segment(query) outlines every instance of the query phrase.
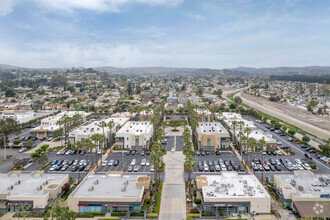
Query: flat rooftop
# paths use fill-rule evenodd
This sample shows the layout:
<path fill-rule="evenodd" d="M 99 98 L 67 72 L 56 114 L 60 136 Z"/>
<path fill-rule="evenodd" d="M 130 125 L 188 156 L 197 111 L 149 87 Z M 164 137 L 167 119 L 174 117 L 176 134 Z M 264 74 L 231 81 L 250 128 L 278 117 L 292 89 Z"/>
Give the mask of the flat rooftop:
<path fill-rule="evenodd" d="M 149 133 L 150 131 L 153 127 L 150 121 L 128 121 L 117 133 L 117 134 L 128 133 L 134 134 L 138 135 L 146 133 Z"/>
<path fill-rule="evenodd" d="M 217 133 L 228 133 L 229 136 L 229 134 L 228 132 L 220 122 L 199 122 L 198 125 L 197 132 L 200 133 L 212 134 Z"/>
<path fill-rule="evenodd" d="M 268 143 L 274 143 L 274 145 L 277 141 L 273 138 L 272 134 L 268 133 L 267 131 L 265 132 L 259 129 L 252 129 L 251 134 L 250 132 L 249 137 L 251 137 L 257 140 L 259 140 L 263 139 Z M 239 130 L 235 130 L 236 134 L 240 133 L 239 132 Z"/>
<path fill-rule="evenodd" d="M 34 197 L 41 196 L 47 194 L 44 190 L 47 186 L 54 184 L 58 184 L 65 178 L 67 178 L 68 174 L 42 174 L 38 173 L 0 173 L 0 194 L 6 194 L 10 191 L 10 196 L 27 197 Z M 42 186 L 40 190 L 36 188 Z M 48 182 L 46 185 L 46 181 Z M 11 188 L 12 185 L 12 190 Z"/>
<path fill-rule="evenodd" d="M 292 186 L 297 191 L 293 194 L 300 197 L 320 197 L 320 195 L 325 194 L 329 194 L 330 192 L 330 175 L 328 174 L 315 174 L 309 171 L 295 171 L 294 174 L 289 174 L 275 175 L 281 182 L 283 184 L 288 184 Z"/>
<path fill-rule="evenodd" d="M 221 117 L 229 120 L 232 119 L 237 120 L 241 120 L 243 119 L 241 115 L 242 114 L 231 112 L 223 112 Z"/>
<path fill-rule="evenodd" d="M 90 174 L 84 178 L 84 179 L 79 185 L 73 192 L 69 197 L 105 198 L 109 200 L 118 201 L 122 199 L 126 200 L 129 199 L 133 200 L 137 202 L 141 201 L 144 191 L 144 186 L 136 186 L 136 182 L 139 176 L 137 175 L 128 175 L 112 174 L 106 175 Z"/>
<path fill-rule="evenodd" d="M 268 193 L 261 184 L 257 178 L 253 175 L 240 175 L 236 172 L 222 172 L 221 175 L 204 175 L 201 177 L 206 177 L 207 185 L 202 186 L 202 190 L 203 196 L 205 202 L 212 201 L 218 198 L 221 200 L 221 198 L 241 198 L 264 197 L 270 197 Z"/>

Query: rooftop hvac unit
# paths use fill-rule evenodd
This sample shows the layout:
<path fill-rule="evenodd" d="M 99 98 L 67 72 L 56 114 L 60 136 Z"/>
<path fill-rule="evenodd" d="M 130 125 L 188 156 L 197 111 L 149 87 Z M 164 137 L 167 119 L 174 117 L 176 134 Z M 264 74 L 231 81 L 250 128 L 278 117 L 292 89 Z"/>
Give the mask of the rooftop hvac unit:
<path fill-rule="evenodd" d="M 323 177 L 319 177 L 319 181 L 321 182 L 325 182 L 324 178 Z"/>
<path fill-rule="evenodd" d="M 8 187 L 7 190 L 13 190 L 13 185 L 12 185 Z"/>
<path fill-rule="evenodd" d="M 95 180 L 94 183 L 94 185 L 97 185 L 99 182 L 99 180 Z"/>
<path fill-rule="evenodd" d="M 19 179 L 16 183 L 15 181 L 15 185 L 19 185 L 21 182 Z"/>
<path fill-rule="evenodd" d="M 87 190 L 89 191 L 93 191 L 94 190 L 94 186 L 92 186 Z"/>
<path fill-rule="evenodd" d="M 126 190 L 126 186 L 122 186 L 124 187 L 120 190 L 123 192 L 127 191 Z"/>
<path fill-rule="evenodd" d="M 124 184 L 126 187 L 129 183 L 129 181 L 127 180 L 126 181 L 125 179 Z"/>
<path fill-rule="evenodd" d="M 40 191 L 42 189 L 42 185 L 41 185 L 37 187 L 37 191 Z"/>
<path fill-rule="evenodd" d="M 298 186 L 298 190 L 301 191 L 305 190 L 304 189 L 303 186 L 299 185 L 301 186 Z"/>
<path fill-rule="evenodd" d="M 45 187 L 48 183 L 48 180 L 47 180 L 43 182 L 43 184 Z"/>
<path fill-rule="evenodd" d="M 296 181 L 292 179 L 291 181 L 291 185 L 294 186 L 296 185 Z"/>

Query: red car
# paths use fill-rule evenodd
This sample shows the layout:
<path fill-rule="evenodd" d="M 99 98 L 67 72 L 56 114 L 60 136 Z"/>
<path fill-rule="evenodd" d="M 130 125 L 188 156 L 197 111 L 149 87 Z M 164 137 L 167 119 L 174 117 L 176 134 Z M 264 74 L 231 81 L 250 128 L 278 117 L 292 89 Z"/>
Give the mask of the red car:
<path fill-rule="evenodd" d="M 316 153 L 316 150 L 312 149 L 313 150 L 309 150 L 310 153 Z"/>

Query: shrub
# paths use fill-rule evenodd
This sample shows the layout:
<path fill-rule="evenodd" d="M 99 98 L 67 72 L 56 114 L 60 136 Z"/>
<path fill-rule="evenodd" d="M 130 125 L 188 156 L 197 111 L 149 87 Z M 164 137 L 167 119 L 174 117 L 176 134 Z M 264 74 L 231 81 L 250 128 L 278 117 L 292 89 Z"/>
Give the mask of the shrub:
<path fill-rule="evenodd" d="M 214 216 L 216 214 L 209 212 L 202 212 L 202 216 Z"/>
<path fill-rule="evenodd" d="M 16 145 L 20 143 L 22 141 L 18 138 L 16 138 L 13 140 L 13 144 Z"/>
<path fill-rule="evenodd" d="M 111 216 L 124 216 L 127 214 L 124 212 L 113 212 L 112 211 Z"/>
<path fill-rule="evenodd" d="M 135 213 L 131 213 L 130 217 L 131 216 L 144 216 L 144 212 L 138 212 L 140 213 L 136 212 Z"/>
<path fill-rule="evenodd" d="M 201 204 L 201 200 L 199 199 L 195 199 L 194 202 L 196 204 Z"/>
<path fill-rule="evenodd" d="M 311 139 L 307 136 L 303 136 L 302 139 L 304 142 L 309 142 L 310 140 Z"/>
<path fill-rule="evenodd" d="M 310 164 L 310 166 L 312 169 L 316 169 L 317 168 L 316 164 Z"/>
<path fill-rule="evenodd" d="M 296 132 L 294 131 L 296 130 L 291 129 L 289 129 L 288 133 L 293 136 L 293 134 L 294 136 Z"/>
<path fill-rule="evenodd" d="M 147 218 L 158 218 L 158 213 L 147 213 Z"/>
<path fill-rule="evenodd" d="M 199 214 L 197 213 L 190 213 L 189 212 L 188 217 L 196 218 L 199 218 Z"/>
<path fill-rule="evenodd" d="M 163 183 L 161 180 L 160 184 L 159 188 L 160 188 L 157 193 L 156 198 L 156 204 L 154 208 L 154 212 L 157 213 L 159 213 L 161 199 L 162 187 Z"/>

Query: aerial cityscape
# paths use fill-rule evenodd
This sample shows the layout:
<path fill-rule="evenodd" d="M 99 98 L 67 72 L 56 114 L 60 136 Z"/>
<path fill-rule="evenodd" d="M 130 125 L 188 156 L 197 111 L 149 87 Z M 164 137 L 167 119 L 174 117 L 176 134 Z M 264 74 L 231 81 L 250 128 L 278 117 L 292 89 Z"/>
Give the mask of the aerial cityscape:
<path fill-rule="evenodd" d="M 72 220 L 77 219 L 151 219 L 169 220 L 216 219 L 292 220 L 299 219 L 330 219 L 330 2 L 301 0 L 260 1 L 256 0 L 114 0 L 1 0 L 0 8 L 0 219 Z"/>

